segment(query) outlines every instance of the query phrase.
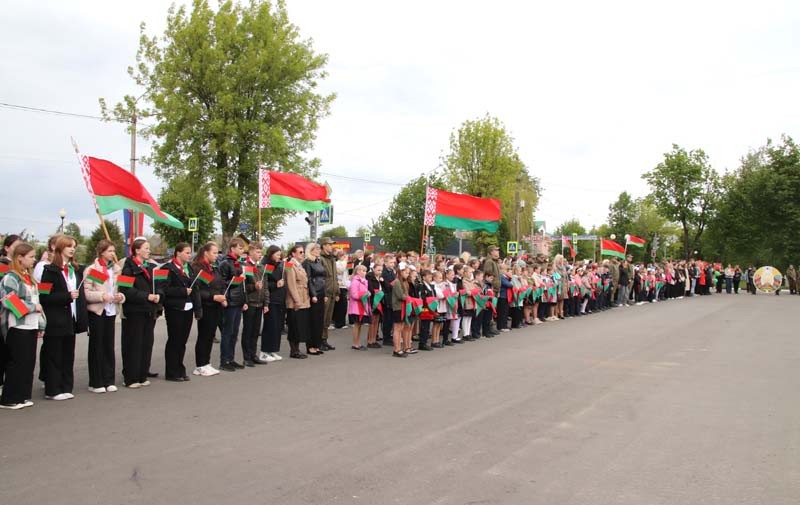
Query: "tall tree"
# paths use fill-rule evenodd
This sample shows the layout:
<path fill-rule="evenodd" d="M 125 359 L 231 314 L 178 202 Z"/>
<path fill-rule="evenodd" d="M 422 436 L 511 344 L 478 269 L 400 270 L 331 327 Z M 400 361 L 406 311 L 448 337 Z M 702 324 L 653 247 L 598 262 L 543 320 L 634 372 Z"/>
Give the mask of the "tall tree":
<path fill-rule="evenodd" d="M 373 224 L 372 231 L 383 239 L 388 249 L 399 251 L 419 250 L 421 246 L 426 196 L 426 188 L 430 186 L 439 189 L 443 189 L 443 181 L 436 175 L 427 176 L 423 175 L 411 181 L 402 188 L 394 198 L 385 213 L 380 216 Z M 453 237 L 454 230 L 440 227 L 430 227 L 429 232 L 434 241 L 434 245 L 437 250 L 442 250 Z"/>
<path fill-rule="evenodd" d="M 472 238 L 482 251 L 489 245 L 502 245 L 509 240 L 520 239 L 533 230 L 533 214 L 538 204 L 540 192 L 538 179 L 531 176 L 518 154 L 513 139 L 500 120 L 487 114 L 482 118 L 466 121 L 455 131 L 451 132 L 449 152 L 441 158 L 445 182 L 455 191 L 481 197 L 498 199 L 502 202 L 500 226 L 496 235 L 483 232 L 474 233 Z"/>
<path fill-rule="evenodd" d="M 117 221 L 104 221 L 111 241 L 115 244 L 116 254 L 120 260 L 124 255 L 124 238 Z M 95 256 L 96 246 L 101 240 L 106 238 L 102 226 L 98 225 L 93 231 L 87 241 L 85 255 L 83 259 L 84 263 L 89 263 Z"/>
<path fill-rule="evenodd" d="M 202 245 L 214 236 L 214 211 L 209 200 L 203 193 L 196 190 L 197 183 L 191 178 L 185 175 L 178 175 L 172 179 L 172 183 L 163 190 L 158 199 L 159 206 L 166 212 L 172 215 L 182 222 L 186 226 L 183 230 L 171 227 L 159 222 L 153 222 L 153 229 L 158 233 L 170 247 L 182 241 L 191 242 L 192 234 L 187 227 L 189 218 L 198 217 L 198 244 Z"/>
<path fill-rule="evenodd" d="M 623 191 L 618 197 L 616 201 L 609 206 L 608 223 L 608 228 L 609 234 L 613 233 L 617 236 L 622 237 L 627 233 L 631 233 L 631 226 L 635 218 L 636 210 L 636 205 L 633 198 L 627 191 Z"/>
<path fill-rule="evenodd" d="M 146 90 L 142 96 L 150 105 L 138 111 L 141 118 L 153 117 L 155 124 L 144 131 L 153 141 L 150 160 L 158 174 L 169 183 L 177 176 L 186 175 L 197 182 L 197 192 L 213 198 L 225 241 L 239 229 L 240 222 L 253 223 L 255 219 L 258 180 L 257 169 L 261 165 L 312 176 L 319 163 L 316 159 L 307 160 L 305 154 L 313 145 L 319 120 L 328 114 L 334 95 L 319 93 L 317 83 L 326 76 L 327 55 L 315 53 L 310 40 L 301 39 L 297 28 L 290 23 L 284 2 L 252 1 L 242 4 L 224 0 L 215 13 L 206 0 L 193 0 L 190 10 L 183 6 L 170 8 L 165 33 L 160 37 L 148 37 L 143 23 L 135 67 L 129 68 L 129 73 L 137 85 Z M 136 109 L 138 98 L 127 96 L 109 115 L 127 121 Z M 269 228 L 275 229 L 284 223 L 287 211 L 269 211 L 265 217 Z"/>
<path fill-rule="evenodd" d="M 339 225 L 328 229 L 322 232 L 320 235 L 321 238 L 326 237 L 332 238 L 337 237 L 347 237 L 347 229 L 343 226 Z"/>
<path fill-rule="evenodd" d="M 584 226 L 580 224 L 579 219 L 573 218 L 566 221 L 556 228 L 554 234 L 556 237 L 551 244 L 550 256 L 553 257 L 558 254 L 562 254 L 569 255 L 569 251 L 565 250 L 562 251 L 562 244 L 560 236 L 564 235 L 572 242 L 572 234 L 582 235 L 586 234 L 586 230 Z M 577 252 L 580 253 L 582 249 L 582 245 L 577 244 L 573 244 L 573 247 L 577 248 Z"/>
<path fill-rule="evenodd" d="M 674 143 L 672 151 L 664 154 L 664 161 L 660 163 L 652 170 L 642 175 L 649 185 L 654 202 L 659 212 L 666 218 L 677 223 L 681 226 L 684 257 L 688 257 L 702 236 L 708 222 L 713 216 L 714 207 L 720 188 L 720 179 L 717 173 L 710 165 L 706 154 L 700 149 L 687 151 Z"/>

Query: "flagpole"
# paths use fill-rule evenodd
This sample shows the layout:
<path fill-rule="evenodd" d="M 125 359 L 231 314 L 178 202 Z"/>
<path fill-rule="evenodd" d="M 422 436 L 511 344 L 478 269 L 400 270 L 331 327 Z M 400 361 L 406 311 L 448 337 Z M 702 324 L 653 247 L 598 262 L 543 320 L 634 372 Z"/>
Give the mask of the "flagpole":
<path fill-rule="evenodd" d="M 110 236 L 105 223 L 102 215 L 100 212 L 95 199 L 93 197 L 93 201 L 96 213 L 98 217 L 105 236 L 107 240 L 111 241 Z M 70 137 L 74 150 L 80 161 L 80 153 L 79 148 L 76 142 L 73 137 Z M 86 181 L 88 185 L 90 181 Z M 115 256 L 115 263 L 116 261 L 116 254 Z M 93 191 L 91 195 L 93 196 Z"/>
<path fill-rule="evenodd" d="M 428 234 L 429 228 L 428 226 L 423 225 L 422 232 L 421 246 L 420 255 L 423 255 L 425 251 L 424 248 L 425 244 L 425 240 Z"/>
<path fill-rule="evenodd" d="M 232 276 L 231 280 L 226 288 L 225 292 L 224 292 L 223 296 L 226 296 L 233 281 L 233 277 Z M 235 278 L 235 275 L 234 276 Z"/>
<path fill-rule="evenodd" d="M 199 271 L 197 275 L 192 282 L 189 287 L 189 289 L 191 289 L 199 277 L 202 270 Z"/>

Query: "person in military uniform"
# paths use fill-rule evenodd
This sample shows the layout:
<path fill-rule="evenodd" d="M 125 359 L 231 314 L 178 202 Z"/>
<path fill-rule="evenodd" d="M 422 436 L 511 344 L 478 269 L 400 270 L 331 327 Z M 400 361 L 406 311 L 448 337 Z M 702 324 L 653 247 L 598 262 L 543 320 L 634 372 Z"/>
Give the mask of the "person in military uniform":
<path fill-rule="evenodd" d="M 797 294 L 797 272 L 793 265 L 789 265 L 786 271 L 786 277 L 788 284 L 789 289 L 791 294 Z"/>

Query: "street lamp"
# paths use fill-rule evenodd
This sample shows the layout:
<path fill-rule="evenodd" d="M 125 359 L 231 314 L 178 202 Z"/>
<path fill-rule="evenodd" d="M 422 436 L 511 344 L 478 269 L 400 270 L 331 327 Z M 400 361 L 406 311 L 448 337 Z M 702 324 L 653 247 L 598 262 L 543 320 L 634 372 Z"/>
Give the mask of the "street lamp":
<path fill-rule="evenodd" d="M 59 214 L 61 221 L 60 229 L 60 233 L 64 234 L 64 222 L 66 215 L 66 210 L 62 208 L 59 212 Z"/>
<path fill-rule="evenodd" d="M 611 240 L 615 240 L 616 239 L 616 235 L 612 233 L 609 237 Z"/>

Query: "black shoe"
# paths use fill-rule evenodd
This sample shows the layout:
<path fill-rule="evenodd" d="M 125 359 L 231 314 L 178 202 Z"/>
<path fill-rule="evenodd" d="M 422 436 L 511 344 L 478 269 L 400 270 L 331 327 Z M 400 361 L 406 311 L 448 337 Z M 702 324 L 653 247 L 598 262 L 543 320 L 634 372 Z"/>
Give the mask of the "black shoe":
<path fill-rule="evenodd" d="M 475 340 L 474 338 L 470 336 L 463 337 L 463 340 L 466 341 L 470 342 Z"/>
<path fill-rule="evenodd" d="M 497 335 L 493 333 L 488 333 L 490 334 L 485 335 L 485 338 L 493 338 Z"/>
<path fill-rule="evenodd" d="M 449 341 L 444 342 L 444 345 L 447 346 L 455 346 L 455 345 L 452 341 L 448 340 Z"/>
<path fill-rule="evenodd" d="M 335 347 L 326 342 L 325 342 L 321 345 L 320 350 L 325 351 L 331 351 L 335 350 Z"/>
<path fill-rule="evenodd" d="M 462 344 L 464 343 L 462 339 L 455 339 L 452 341 L 456 344 Z"/>
<path fill-rule="evenodd" d="M 241 368 L 248 367 L 255 367 L 255 362 L 254 364 L 253 360 L 244 360 L 244 366 Z"/>
<path fill-rule="evenodd" d="M 155 378 L 159 376 L 159 373 L 149 372 L 147 374 L 148 379 L 149 378 Z"/>
<path fill-rule="evenodd" d="M 184 377 L 165 377 L 166 382 L 167 381 L 176 382 L 183 382 L 187 379 L 184 379 Z"/>
<path fill-rule="evenodd" d="M 264 365 L 268 364 L 268 361 L 260 359 L 260 358 L 257 357 L 253 359 L 252 362 L 257 365 Z"/>
<path fill-rule="evenodd" d="M 219 369 L 224 371 L 233 372 L 234 372 L 238 369 L 231 363 L 224 363 L 220 365 Z"/>
<path fill-rule="evenodd" d="M 407 356 L 404 352 L 400 351 L 401 352 L 394 351 L 392 355 L 393 357 L 402 358 L 406 358 Z"/>
<path fill-rule="evenodd" d="M 182 377 L 183 381 L 187 382 L 190 381 L 190 377 L 187 375 L 185 375 Z"/>
<path fill-rule="evenodd" d="M 231 361 L 229 364 L 238 369 L 243 369 L 246 367 L 242 364 L 238 363 L 234 361 Z"/>
<path fill-rule="evenodd" d="M 376 343 L 367 344 L 367 346 L 368 348 L 372 348 L 379 349 L 383 347 L 380 343 L 374 342 Z"/>
<path fill-rule="evenodd" d="M 433 348 L 442 348 L 442 344 L 440 343 L 435 343 L 430 346 Z"/>
<path fill-rule="evenodd" d="M 298 352 L 296 353 L 290 353 L 290 358 L 295 359 L 307 359 L 308 356 L 305 354 Z"/>
<path fill-rule="evenodd" d="M 307 351 L 307 354 L 310 355 L 315 356 L 322 355 L 325 353 L 321 350 L 316 350 L 318 351 Z"/>
<path fill-rule="evenodd" d="M 432 347 L 426 344 L 420 344 L 417 348 L 421 351 L 431 351 L 433 350 Z"/>

